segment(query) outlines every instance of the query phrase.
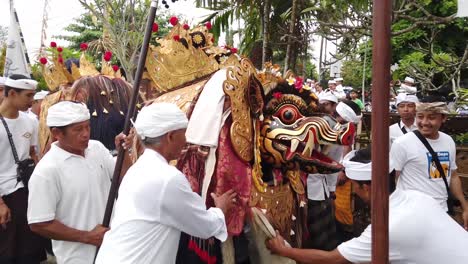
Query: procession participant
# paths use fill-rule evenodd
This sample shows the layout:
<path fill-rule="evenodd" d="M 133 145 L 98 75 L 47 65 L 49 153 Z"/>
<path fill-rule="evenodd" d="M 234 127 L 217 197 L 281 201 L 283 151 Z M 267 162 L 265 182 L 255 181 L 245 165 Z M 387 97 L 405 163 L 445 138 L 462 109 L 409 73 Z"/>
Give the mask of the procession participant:
<path fill-rule="evenodd" d="M 320 82 L 316 82 L 315 85 L 315 89 L 314 93 L 318 96 L 316 97 L 319 97 L 324 93 L 322 85 L 321 86 Z"/>
<path fill-rule="evenodd" d="M 416 122 L 418 130 L 412 133 L 408 133 L 395 140 L 391 149 L 390 156 L 395 166 L 397 181 L 397 188 L 405 190 L 418 190 L 434 198 L 446 212 L 449 210 L 447 203 L 448 199 L 448 185 L 455 198 L 459 200 L 463 210 L 462 215 L 465 227 L 468 231 L 468 204 L 465 200 L 459 176 L 456 172 L 457 167 L 456 162 L 456 147 L 452 137 L 438 130 L 447 119 L 449 113 L 447 105 L 443 102 L 429 102 L 427 103 L 419 103 L 416 107 Z M 438 166 L 433 158 L 429 149 L 425 145 L 423 141 L 427 141 L 428 146 L 432 148 L 443 170 L 443 176 L 438 169 Z M 419 139 L 416 133 L 420 133 L 422 137 Z"/>
<path fill-rule="evenodd" d="M 419 101 L 416 95 L 409 95 L 405 93 L 399 93 L 396 99 L 397 110 L 400 116 L 400 121 L 397 123 L 391 125 L 389 129 L 390 141 L 390 149 L 395 139 L 407 133 L 418 129 L 415 122 L 416 109 L 416 105 Z"/>
<path fill-rule="evenodd" d="M 340 100 L 345 99 L 346 97 L 346 95 L 342 87 L 342 85 L 339 91 L 337 88 L 337 82 L 334 80 L 329 80 L 328 83 L 328 88 L 325 90 L 331 92 Z"/>
<path fill-rule="evenodd" d="M 14 155 L 12 143 L 11 145 L 8 134 L 10 133 L 18 161 L 26 161 L 29 159 L 35 159 L 35 146 L 37 146 L 37 137 L 38 133 L 37 128 L 29 117 L 24 112 L 31 106 L 36 87 L 37 87 L 37 82 L 22 75 L 13 75 L 5 81 L 4 93 L 5 97 L 0 106 L 0 116 L 2 120 L 2 124 L 0 124 L 0 149 L 4 152 L 0 162 L 0 263 L 38 263 L 46 258 L 45 253 L 42 243 L 42 238 L 32 232 L 28 226 L 26 213 L 27 207 L 28 194 L 23 183 L 19 178 L 16 159 Z M 23 178 L 29 175 L 22 175 Z"/>
<path fill-rule="evenodd" d="M 350 91 L 350 95 L 351 101 L 352 101 L 357 104 L 360 108 L 362 110 L 363 110 L 365 106 L 364 106 L 363 102 L 359 99 L 358 94 L 356 90 L 352 90 Z"/>
<path fill-rule="evenodd" d="M 49 93 L 48 91 L 39 91 L 34 95 L 33 100 L 34 100 L 32 105 L 29 109 L 27 113 L 33 120 L 39 120 L 40 113 L 41 109 L 41 104 L 43 100 Z"/>
<path fill-rule="evenodd" d="M 415 84 L 415 80 L 413 78 L 409 77 L 405 77 L 405 78 L 402 84 L 401 82 L 400 88 L 398 91 L 399 93 L 404 92 L 402 93 L 412 94 L 416 94 L 417 92 L 417 88 Z"/>
<path fill-rule="evenodd" d="M 211 194 L 218 208 L 211 208 L 207 210 L 204 202 L 198 194 L 193 192 L 185 175 L 167 162 L 177 158 L 185 144 L 185 130 L 188 124 L 188 120 L 185 114 L 175 105 L 167 103 L 154 103 L 143 108 L 140 112 L 135 123 L 135 129 L 146 148 L 143 154 L 131 168 L 125 176 L 120 187 L 119 198 L 116 203 L 114 217 L 111 223 L 111 230 L 107 232 L 97 258 L 96 264 L 113 263 L 175 263 L 181 231 L 203 239 L 214 237 L 224 242 L 228 235 L 224 216 L 232 205 L 236 195 L 232 190 L 220 196 Z"/>
<path fill-rule="evenodd" d="M 344 89 L 343 84 L 342 86 L 343 82 L 343 78 L 339 77 L 341 78 L 335 78 L 334 80 L 336 84 L 336 90 L 341 91 L 345 90 Z"/>
<path fill-rule="evenodd" d="M 336 194 L 335 205 L 335 215 L 338 240 L 342 242 L 350 239 L 361 233 L 368 224 L 369 220 L 369 210 L 365 204 L 360 199 L 352 196 L 352 182 L 346 178 L 343 172 L 337 173 L 335 196 Z M 336 110 L 335 117 L 338 122 L 343 123 L 349 122 L 355 124 L 359 123 L 362 117 L 362 112 L 357 104 L 349 100 L 344 100 L 337 105 Z M 343 157 L 352 150 L 352 145 L 348 146 L 341 146 L 341 157 Z M 353 209 L 352 203 L 355 205 Z"/>
<path fill-rule="evenodd" d="M 50 149 L 37 165 L 34 171 L 29 184 L 29 191 L 28 222 L 33 231 L 52 240 L 53 249 L 58 263 L 88 264 L 93 262 L 97 246 L 100 246 L 104 234 L 108 229 L 100 225 L 103 218 L 114 169 L 115 161 L 103 144 L 97 141 L 90 140 L 90 114 L 88 108 L 82 103 L 67 101 L 63 101 L 51 106 L 48 110 L 46 123 L 56 141 L 52 144 Z M 127 139 L 121 134 L 114 138 L 118 147 L 121 140 Z M 129 136 L 125 146 L 131 145 Z M 125 173 L 125 164 L 123 169 Z"/>
<path fill-rule="evenodd" d="M 466 249 L 468 242 L 468 234 L 438 206 L 438 202 L 429 196 L 419 191 L 397 189 L 389 198 L 389 262 L 394 263 L 418 263 L 433 264 L 446 263 L 461 264 L 466 263 L 468 256 Z M 286 246 L 283 238 L 277 233 L 276 237 L 266 242 L 268 248 L 274 253 L 294 260 L 301 263 L 371 263 L 372 243 L 371 225 L 370 224 L 360 236 L 341 244 L 334 251 L 326 251 L 310 249 L 299 249 Z M 370 151 L 365 149 L 348 153 L 343 162 L 347 177 L 353 181 L 355 194 L 370 204 L 371 184 L 371 172 Z"/>
<path fill-rule="evenodd" d="M 334 94 L 330 91 L 324 91 L 318 96 L 319 100 L 319 103 L 320 111 L 326 114 L 333 116 L 335 113 L 336 107 L 338 103 L 338 99 L 335 94 Z"/>

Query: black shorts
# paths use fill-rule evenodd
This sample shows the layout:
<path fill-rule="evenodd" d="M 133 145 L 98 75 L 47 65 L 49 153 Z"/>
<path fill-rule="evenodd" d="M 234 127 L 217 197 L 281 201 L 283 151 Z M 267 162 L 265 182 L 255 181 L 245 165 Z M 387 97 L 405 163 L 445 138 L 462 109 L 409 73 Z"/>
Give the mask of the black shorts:
<path fill-rule="evenodd" d="M 27 220 L 27 215 L 28 193 L 23 187 L 12 193 L 2 197 L 3 200 L 10 210 L 11 216 L 11 221 L 7 223 L 6 229 L 0 228 L 0 264 L 7 264 L 13 263 L 17 264 L 31 264 L 38 263 L 46 259 L 44 247 L 46 240 L 42 237 L 32 232 L 29 227 Z"/>

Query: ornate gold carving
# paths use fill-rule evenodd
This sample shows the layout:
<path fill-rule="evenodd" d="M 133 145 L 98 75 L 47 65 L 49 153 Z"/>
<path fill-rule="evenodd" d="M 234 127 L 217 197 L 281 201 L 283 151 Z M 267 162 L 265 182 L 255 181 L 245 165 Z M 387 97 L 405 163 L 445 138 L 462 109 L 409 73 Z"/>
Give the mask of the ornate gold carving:
<path fill-rule="evenodd" d="M 254 136 L 249 104 L 247 100 L 249 89 L 249 79 L 251 75 L 256 73 L 256 69 L 249 60 L 245 58 L 241 58 L 240 60 L 229 60 L 233 63 L 230 65 L 226 65 L 227 77 L 223 84 L 224 93 L 229 96 L 231 103 L 231 109 L 233 122 L 231 128 L 231 141 L 236 154 L 242 159 L 247 162 L 253 160 L 253 150 Z"/>
<path fill-rule="evenodd" d="M 186 87 L 173 91 L 167 93 L 160 96 L 156 98 L 153 102 L 166 102 L 175 104 L 183 111 L 187 113 L 193 100 L 203 87 L 208 80 L 204 80 L 199 82 L 198 82 Z"/>
<path fill-rule="evenodd" d="M 291 188 L 287 183 L 283 185 L 273 186 L 268 186 L 266 192 L 262 193 L 258 192 L 256 189 L 252 189 L 250 203 L 250 207 L 258 207 L 266 210 L 266 215 L 273 227 L 277 230 L 279 230 L 282 236 L 289 240 L 292 226 L 291 219 L 293 214 L 294 202 L 293 192 Z"/>
<path fill-rule="evenodd" d="M 146 67 L 151 78 L 159 92 L 166 92 L 178 87 L 186 83 L 206 76 L 218 70 L 219 66 L 215 59 L 207 56 L 201 48 L 195 48 L 192 44 L 192 39 L 186 30 L 183 29 L 180 25 L 176 25 L 166 37 L 157 41 L 161 46 L 151 46 L 146 59 Z M 176 35 L 180 38 L 187 42 L 187 47 L 180 41 L 173 40 Z"/>
<path fill-rule="evenodd" d="M 300 171 L 298 170 L 289 170 L 285 173 L 288 178 L 290 182 L 290 184 L 293 190 L 298 194 L 303 195 L 305 192 L 305 190 L 302 182 L 300 178 Z"/>

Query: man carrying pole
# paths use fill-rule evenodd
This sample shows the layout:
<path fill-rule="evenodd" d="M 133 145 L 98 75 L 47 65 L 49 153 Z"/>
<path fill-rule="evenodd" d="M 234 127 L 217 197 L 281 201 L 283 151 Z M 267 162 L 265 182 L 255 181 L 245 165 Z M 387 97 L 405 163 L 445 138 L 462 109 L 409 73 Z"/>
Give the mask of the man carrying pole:
<path fill-rule="evenodd" d="M 37 165 L 34 171 L 29 184 L 28 221 L 32 231 L 52 240 L 53 247 L 58 263 L 77 264 L 87 264 L 92 263 L 96 250 L 96 246 L 100 246 L 104 234 L 108 229 L 99 224 L 104 214 L 106 198 L 108 194 L 115 162 L 108 149 L 98 141 L 90 140 L 90 114 L 88 109 L 84 104 L 68 101 L 62 101 L 49 108 L 46 122 L 57 142 L 53 143 L 50 149 Z M 117 143 L 126 138 L 121 134 L 115 138 Z M 132 145 L 128 140 L 126 145 Z"/>

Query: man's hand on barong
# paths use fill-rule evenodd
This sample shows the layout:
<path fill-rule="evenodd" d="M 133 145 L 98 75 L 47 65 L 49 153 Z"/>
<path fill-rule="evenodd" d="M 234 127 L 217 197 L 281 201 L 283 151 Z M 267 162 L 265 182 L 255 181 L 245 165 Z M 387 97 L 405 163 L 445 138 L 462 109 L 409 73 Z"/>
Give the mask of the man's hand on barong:
<path fill-rule="evenodd" d="M 287 247 L 284 239 L 280 234 L 278 230 L 276 230 L 276 236 L 273 238 L 265 241 L 266 246 L 273 254 L 282 255 L 283 250 Z"/>
<path fill-rule="evenodd" d="M 2 199 L 0 199 L 0 224 L 3 229 L 6 229 L 6 225 L 10 220 L 11 222 L 11 214 L 10 210 L 7 205 L 6 205 Z"/>
<path fill-rule="evenodd" d="M 222 210 L 225 215 L 227 214 L 237 201 L 235 197 L 237 196 L 237 192 L 236 194 L 232 189 L 219 196 L 214 193 L 211 193 L 211 196 L 213 199 L 216 207 Z"/>
<path fill-rule="evenodd" d="M 84 238 L 83 237 L 83 242 L 87 244 L 95 245 L 96 246 L 100 246 L 102 243 L 104 235 L 109 229 L 101 225 L 97 225 L 93 230 L 87 232 Z"/>
<path fill-rule="evenodd" d="M 121 133 L 115 137 L 115 142 L 116 150 L 119 151 L 120 147 L 124 147 L 122 148 L 126 150 L 128 149 L 129 150 L 132 148 L 134 136 L 135 136 L 134 130 L 131 130 L 128 136 L 122 133 Z"/>

